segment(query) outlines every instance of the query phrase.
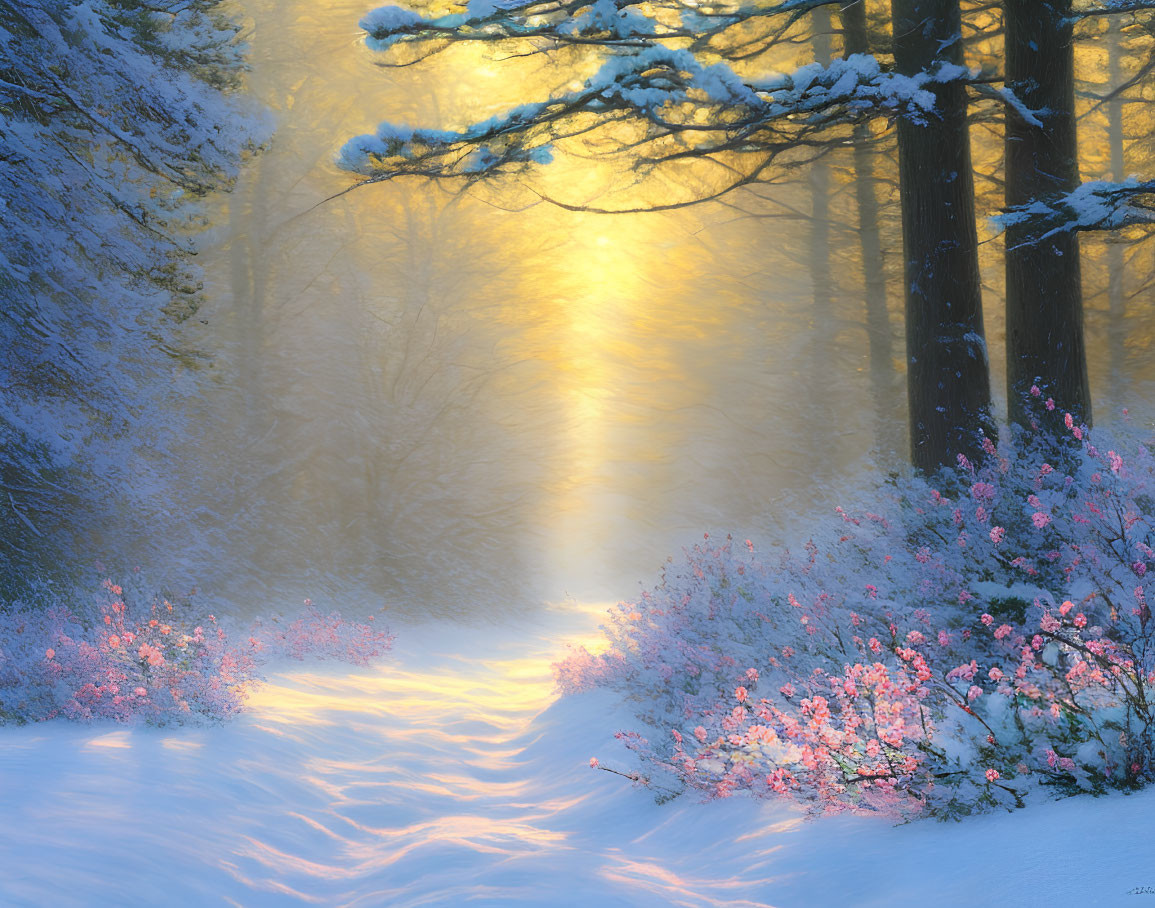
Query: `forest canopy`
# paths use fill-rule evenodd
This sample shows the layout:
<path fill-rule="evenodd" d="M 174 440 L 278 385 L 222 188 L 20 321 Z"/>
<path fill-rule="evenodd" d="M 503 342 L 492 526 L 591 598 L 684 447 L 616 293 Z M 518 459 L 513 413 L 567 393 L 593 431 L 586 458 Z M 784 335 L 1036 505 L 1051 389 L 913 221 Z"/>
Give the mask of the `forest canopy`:
<path fill-rule="evenodd" d="M 1005 233 L 1008 404 L 1012 422 L 1023 423 L 1030 388 L 1042 388 L 1083 422 L 1091 422 L 1091 396 L 1083 334 L 1083 289 L 1078 234 L 1151 223 L 1152 182 L 1125 174 L 1120 160 L 1106 179 L 1082 180 L 1079 156 L 1074 47 L 1111 34 L 1115 85 L 1091 101 L 1109 107 L 1146 89 L 1152 64 L 1153 3 L 1131 2 L 896 0 L 890 4 L 793 0 L 771 3 L 497 2 L 474 0 L 463 7 L 379 7 L 359 23 L 383 67 L 413 66 L 460 45 L 484 45 L 500 60 L 542 55 L 549 60 L 558 88 L 469 125 L 388 122 L 345 143 L 338 162 L 366 184 L 414 176 L 471 186 L 485 180 L 573 210 L 618 212 L 679 207 L 790 179 L 851 154 L 860 182 L 870 185 L 896 148 L 903 239 L 907 392 L 912 460 L 923 470 L 984 457 L 982 439 L 995 433 L 978 253 L 978 216 L 970 143 L 977 128 L 999 130 L 1006 151 L 998 171 L 983 176 L 1003 189 L 997 205 L 984 211 Z M 620 158 L 628 186 L 660 180 L 667 197 L 620 204 L 614 196 L 563 197 L 540 186 L 533 173 L 560 157 Z M 873 201 L 859 196 L 864 243 L 866 274 L 881 269 Z M 1128 58 L 1127 82 L 1117 63 Z"/>

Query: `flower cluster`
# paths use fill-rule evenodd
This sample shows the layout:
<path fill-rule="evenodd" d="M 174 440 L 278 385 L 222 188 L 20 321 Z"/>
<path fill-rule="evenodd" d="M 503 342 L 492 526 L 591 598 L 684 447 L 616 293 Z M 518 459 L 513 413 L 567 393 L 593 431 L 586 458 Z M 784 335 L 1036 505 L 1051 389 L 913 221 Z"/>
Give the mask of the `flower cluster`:
<path fill-rule="evenodd" d="M 250 645 L 267 657 L 286 656 L 299 660 L 307 658 L 320 659 L 332 659 L 358 665 L 367 665 L 385 655 L 391 648 L 394 638 L 386 631 L 376 629 L 374 616 L 370 615 L 365 623 L 349 622 L 336 612 L 324 614 L 317 609 L 310 600 L 305 600 L 305 608 L 299 617 L 282 627 L 278 620 L 271 628 L 259 622 L 250 638 Z"/>
<path fill-rule="evenodd" d="M 1150 610 L 1155 562 L 1155 460 L 1145 444 L 1125 456 L 1093 445 L 1088 428 L 1042 399 L 1039 426 L 1000 447 L 987 440 L 983 464 L 961 462 L 930 481 L 912 476 L 888 484 L 886 507 L 842 510 L 799 551 L 762 559 L 751 542 L 704 540 L 668 566 L 658 587 L 611 611 L 605 653 L 577 652 L 556 668 L 564 692 L 595 685 L 616 687 L 637 703 L 639 720 L 660 733 L 625 737 L 628 745 L 686 786 L 720 798 L 742 790 L 759 796 L 788 795 L 821 810 L 873 809 L 901 816 L 929 813 L 947 817 L 996 806 L 1020 806 L 1031 790 L 1046 785 L 1066 793 L 1140 786 L 1155 777 L 1155 627 Z"/>
<path fill-rule="evenodd" d="M 0 613 L 0 723 L 38 721 L 60 717 L 77 720 L 147 721 L 154 724 L 230 718 L 242 709 L 247 691 L 261 679 L 257 668 L 274 656 L 337 658 L 363 665 L 389 651 L 393 637 L 369 624 L 349 623 L 335 614 L 324 616 L 309 604 L 304 614 L 283 630 L 255 627 L 245 643 L 235 643 L 213 614 L 202 614 L 190 599 L 129 596 L 121 586 L 105 579 L 97 608 L 85 618 L 61 604 L 43 610 L 13 607 Z"/>

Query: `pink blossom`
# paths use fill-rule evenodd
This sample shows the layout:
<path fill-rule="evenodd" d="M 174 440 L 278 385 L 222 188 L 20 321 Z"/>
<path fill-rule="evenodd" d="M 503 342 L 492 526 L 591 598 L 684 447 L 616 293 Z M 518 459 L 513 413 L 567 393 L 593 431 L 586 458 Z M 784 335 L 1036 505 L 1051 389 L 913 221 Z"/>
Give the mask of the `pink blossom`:
<path fill-rule="evenodd" d="M 996 769 L 990 768 L 985 771 L 985 776 L 988 782 L 994 782 L 1000 778 L 1000 774 Z"/>
<path fill-rule="evenodd" d="M 1038 386 L 1033 384 L 1030 389 L 1030 393 L 1032 396 L 1037 398 L 1041 396 L 1041 390 Z"/>
<path fill-rule="evenodd" d="M 1107 451 L 1107 457 L 1111 471 L 1117 473 L 1121 470 L 1123 463 L 1122 457 L 1112 450 Z"/>
<path fill-rule="evenodd" d="M 45 656 L 47 660 L 51 661 L 55 656 L 55 651 L 52 647 L 45 650 Z"/>
<path fill-rule="evenodd" d="M 1049 411 L 1054 411 L 1056 406 L 1053 398 L 1048 398 L 1045 402 L 1045 408 Z"/>
<path fill-rule="evenodd" d="M 744 687 L 740 686 L 735 689 L 734 695 L 740 703 L 746 701 L 748 694 L 748 690 Z"/>
<path fill-rule="evenodd" d="M 1013 629 L 1009 624 L 1003 624 L 994 631 L 994 637 L 997 639 L 1003 639 L 1009 636 Z"/>
<path fill-rule="evenodd" d="M 994 618 L 990 614 L 984 613 L 980 619 L 983 625 L 989 626 L 993 624 Z"/>
<path fill-rule="evenodd" d="M 1082 628 L 1086 626 L 1087 620 L 1083 613 L 1078 613 L 1073 620 L 1074 625 L 1078 628 Z"/>
<path fill-rule="evenodd" d="M 1060 614 L 1065 617 L 1073 608 L 1074 606 L 1073 602 L 1069 600 L 1065 600 L 1061 605 L 1059 609 Z"/>
<path fill-rule="evenodd" d="M 1001 543 L 1005 535 L 1005 528 L 998 526 L 991 528 L 990 536 L 991 541 L 997 545 Z"/>
<path fill-rule="evenodd" d="M 1032 515 L 1032 522 L 1036 528 L 1041 529 L 1047 526 L 1051 520 L 1050 516 L 1046 512 L 1038 511 Z"/>
<path fill-rule="evenodd" d="M 1073 417 L 1071 413 L 1068 412 L 1064 414 L 1064 424 L 1067 429 L 1070 430 L 1074 427 Z"/>
<path fill-rule="evenodd" d="M 947 680 L 953 680 L 961 678 L 969 681 L 973 680 L 974 676 L 978 669 L 977 660 L 971 660 L 969 664 L 961 664 L 950 671 L 947 675 Z"/>
<path fill-rule="evenodd" d="M 600 765 L 599 761 L 596 757 L 592 757 L 588 759 L 590 768 L 598 769 Z"/>
<path fill-rule="evenodd" d="M 970 489 L 971 494 L 976 500 L 983 501 L 990 501 L 994 499 L 995 495 L 995 488 L 992 484 L 984 482 L 975 482 Z"/>
<path fill-rule="evenodd" d="M 967 692 L 967 697 L 968 701 L 972 702 L 982 696 L 983 693 L 982 688 L 976 685 L 972 685 Z"/>
<path fill-rule="evenodd" d="M 158 666 L 163 665 L 165 661 L 163 655 L 159 649 L 147 643 L 141 645 L 138 651 L 140 658 L 146 661 L 151 666 Z"/>

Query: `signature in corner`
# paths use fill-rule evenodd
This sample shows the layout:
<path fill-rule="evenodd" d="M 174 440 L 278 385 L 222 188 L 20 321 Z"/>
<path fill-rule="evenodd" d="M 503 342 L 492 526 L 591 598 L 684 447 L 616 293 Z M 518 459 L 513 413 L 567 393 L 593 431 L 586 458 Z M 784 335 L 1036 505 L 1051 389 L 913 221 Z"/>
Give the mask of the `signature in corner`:
<path fill-rule="evenodd" d="M 1136 895 L 1139 894 L 1150 894 L 1155 895 L 1155 886 L 1136 886 L 1129 890 L 1128 889 L 1128 894 Z"/>

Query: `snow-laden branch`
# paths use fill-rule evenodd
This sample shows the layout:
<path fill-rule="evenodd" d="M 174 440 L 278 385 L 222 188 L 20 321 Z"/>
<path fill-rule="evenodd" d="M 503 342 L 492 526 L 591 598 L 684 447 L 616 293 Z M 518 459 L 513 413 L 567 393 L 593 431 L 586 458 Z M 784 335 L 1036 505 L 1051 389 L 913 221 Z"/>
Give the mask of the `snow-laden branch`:
<path fill-rule="evenodd" d="M 582 0 L 469 0 L 457 12 L 427 18 L 410 9 L 393 5 L 379 7 L 366 14 L 359 22 L 372 49 L 383 51 L 402 44 L 421 46 L 422 57 L 438 52 L 444 41 L 473 41 L 494 42 L 515 39 L 535 41 L 541 50 L 563 44 L 594 44 L 610 47 L 649 47 L 657 40 L 686 39 L 702 46 L 739 23 L 777 20 L 780 32 L 806 13 L 820 6 L 836 5 L 839 0 L 780 0 L 776 3 L 720 2 L 706 4 L 691 0 Z"/>
<path fill-rule="evenodd" d="M 1028 205 L 1013 207 L 991 220 L 1000 229 L 1023 227 L 1027 232 L 1027 242 L 1041 242 L 1060 233 L 1097 230 L 1113 230 L 1131 226 L 1155 223 L 1155 181 L 1142 181 L 1132 178 L 1122 182 L 1092 181 L 1084 183 L 1071 192 L 1046 201 L 1038 200 Z"/>
<path fill-rule="evenodd" d="M 539 102 L 523 104 L 503 114 L 459 130 L 416 129 L 386 122 L 376 132 L 351 139 L 339 154 L 339 166 L 377 181 L 407 175 L 475 178 L 551 160 L 556 142 L 595 131 L 600 125 L 630 121 L 638 126 L 638 138 L 617 148 L 635 155 L 634 167 L 652 166 L 680 159 L 752 154 L 758 158 L 751 166 L 762 169 L 777 155 L 792 148 L 847 141 L 845 134 L 830 138 L 828 130 L 880 115 L 903 115 L 920 121 L 934 114 L 934 84 L 970 79 L 967 69 L 949 65 L 911 77 L 885 71 L 873 56 L 857 55 L 825 65 L 811 63 L 792 72 L 745 81 L 723 62 L 704 66 L 692 52 L 656 45 L 637 52 L 614 54 L 579 88 Z"/>

